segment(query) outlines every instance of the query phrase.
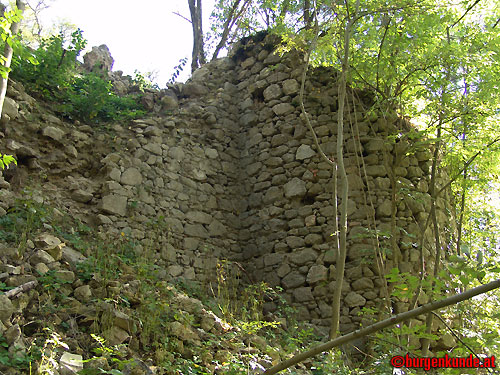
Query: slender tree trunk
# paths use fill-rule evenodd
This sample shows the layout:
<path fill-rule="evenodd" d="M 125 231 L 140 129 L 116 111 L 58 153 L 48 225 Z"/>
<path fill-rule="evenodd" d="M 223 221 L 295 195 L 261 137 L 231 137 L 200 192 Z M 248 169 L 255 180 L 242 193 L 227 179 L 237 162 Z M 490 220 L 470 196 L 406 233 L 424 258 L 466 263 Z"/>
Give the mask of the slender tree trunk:
<path fill-rule="evenodd" d="M 436 180 L 437 162 L 439 155 L 439 151 L 441 143 L 440 141 L 442 128 L 442 119 L 443 115 L 440 115 L 436 136 L 437 140 L 435 147 L 432 164 L 430 187 L 429 191 L 431 198 L 430 216 L 433 224 L 435 243 L 435 260 L 433 274 L 433 278 L 429 292 L 433 291 L 436 284 L 436 279 L 439 273 L 441 257 L 441 243 L 439 233 L 439 228 L 436 215 L 436 202 L 437 198 Z M 426 318 L 426 334 L 432 334 L 433 313 L 429 313 Z M 424 338 L 422 341 L 422 356 L 426 357 L 428 354 L 430 343 L 430 339 Z"/>
<path fill-rule="evenodd" d="M 199 39 L 198 43 L 200 47 L 199 50 L 199 60 L 200 66 L 206 63 L 205 53 L 204 48 L 203 34 L 202 19 L 202 5 L 201 0 L 197 0 L 197 9 L 198 15 L 197 13 L 198 23 L 198 39 Z"/>
<path fill-rule="evenodd" d="M 203 42 L 202 15 L 201 0 L 188 0 L 189 7 L 190 11 L 193 34 L 193 39 L 192 62 L 191 67 L 192 73 L 203 64 L 206 62 L 205 58 Z"/>
<path fill-rule="evenodd" d="M 280 18 L 282 22 L 286 16 L 286 14 L 288 10 L 290 4 L 290 0 L 284 0 L 282 4 L 282 9 L 280 14 Z"/>
<path fill-rule="evenodd" d="M 304 0 L 303 11 L 304 19 L 305 29 L 310 29 L 312 25 L 311 22 L 312 21 L 310 11 L 311 7 L 310 0 Z"/>
<path fill-rule="evenodd" d="M 468 168 L 465 168 L 463 172 L 463 179 L 461 196 L 460 209 L 458 225 L 457 231 L 458 231 L 457 237 L 456 246 L 457 255 L 461 255 L 462 232 L 463 230 L 463 222 L 465 209 L 465 205 L 467 194 L 467 190 L 466 183 L 468 176 Z"/>
<path fill-rule="evenodd" d="M 465 167 L 463 171 L 463 177 L 461 197 L 459 218 L 457 231 L 458 231 L 457 237 L 456 246 L 457 255 L 461 255 L 461 243 L 462 237 L 463 223 L 465 208 L 465 204 L 467 193 L 467 185 L 468 171 L 468 167 Z M 467 132 L 468 128 L 466 119 L 464 117 L 463 121 L 462 144 L 464 149 L 465 149 L 467 138 Z M 467 105 L 468 90 L 469 86 L 466 80 L 464 80 L 464 97 L 465 95 Z"/>
<path fill-rule="evenodd" d="M 7 70 L 6 76 L 1 78 L 0 85 L 0 119 L 2 115 L 3 105 L 5 100 L 8 82 L 8 72 Z M 3 67 L 9 69 L 10 67 L 13 53 L 13 49 L 7 40 L 5 44 L 4 54 L 4 58 Z M 19 22 L 16 22 L 11 25 L 11 35 L 14 36 L 19 32 L 20 24 Z M 20 0 L 16 0 L 16 7 L 21 11 L 21 16 L 25 8 L 25 4 Z"/>
<path fill-rule="evenodd" d="M 332 303 L 332 318 L 330 330 L 330 339 L 334 339 L 337 335 L 339 328 L 341 298 L 342 286 L 344 278 L 345 263 L 347 252 L 346 238 L 347 234 L 347 214 L 348 184 L 347 175 L 345 169 L 343 153 L 343 146 L 344 140 L 343 136 L 344 126 L 344 110 L 347 87 L 347 74 L 349 67 L 349 47 L 352 28 L 355 21 L 355 14 L 353 14 L 347 23 L 344 33 L 344 52 L 342 64 L 342 70 L 340 78 L 338 102 L 339 100 L 337 135 L 337 146 L 336 150 L 337 156 L 337 170 L 340 182 L 339 191 L 341 195 L 340 200 L 340 217 L 338 223 L 339 249 L 337 253 L 336 268 L 336 280 L 334 293 Z M 359 6 L 359 0 L 356 3 L 355 13 Z"/>
<path fill-rule="evenodd" d="M 238 8 L 242 0 L 234 0 L 234 1 L 223 27 L 223 32 L 220 40 L 213 54 L 212 59 L 213 61 L 217 58 L 220 51 L 225 45 L 229 37 L 229 35 L 234 26 L 241 17 L 246 11 L 249 5 L 251 4 L 252 0 L 245 0 L 241 7 L 242 8 Z"/>

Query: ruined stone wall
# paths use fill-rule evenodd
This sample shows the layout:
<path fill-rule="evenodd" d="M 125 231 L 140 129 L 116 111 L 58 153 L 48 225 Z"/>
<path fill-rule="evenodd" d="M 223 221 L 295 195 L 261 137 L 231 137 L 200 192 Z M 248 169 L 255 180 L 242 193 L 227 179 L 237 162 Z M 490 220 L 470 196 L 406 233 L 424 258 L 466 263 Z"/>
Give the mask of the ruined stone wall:
<path fill-rule="evenodd" d="M 331 166 L 321 159 L 301 116 L 298 96 L 303 59 L 293 51 L 281 57 L 276 51 L 276 41 L 270 36 L 261 35 L 241 41 L 229 57 L 208 64 L 195 72 L 192 79 L 185 84 L 174 84 L 167 90 L 145 92 L 144 102 L 151 112 L 147 118 L 113 126 L 109 134 L 101 133 L 87 125 L 64 122 L 50 115 L 44 115 L 40 126 L 32 125 L 32 135 L 21 135 L 15 144 L 4 138 L 2 147 L 21 158 L 20 169 L 45 168 L 48 174 L 44 189 L 49 201 L 53 190 L 52 200 L 89 224 L 98 226 L 103 233 L 122 233 L 150 248 L 150 222 L 164 224 L 155 240 L 155 262 L 161 266 L 160 277 L 203 281 L 214 277 L 216 261 L 227 258 L 237 261 L 243 266 L 250 281 L 265 281 L 271 286 L 283 286 L 285 297 L 296 309 L 299 319 L 328 327 L 335 276 L 333 181 Z M 348 218 L 348 251 L 343 292 L 340 329 L 343 333 L 353 329 L 361 322 L 360 308 L 381 306 L 386 292 L 383 274 L 396 265 L 402 272 L 418 272 L 420 255 L 415 243 L 430 208 L 429 181 L 432 153 L 408 140 L 409 124 L 393 115 L 384 116 L 370 111 L 370 94 L 349 90 L 345 118 L 345 160 L 349 183 Z M 306 82 L 305 105 L 323 150 L 330 158 L 335 156 L 337 124 L 337 74 L 333 69 L 320 68 L 311 71 Z M 13 128 L 27 120 L 33 107 L 26 99 L 21 87 L 11 86 Z M 446 194 L 437 201 L 440 224 L 449 222 L 448 198 Z M 424 253 L 427 269 L 432 270 L 432 232 L 427 229 Z M 2 197 L 2 207 L 7 210 L 12 199 Z M 270 313 L 277 307 L 269 301 L 265 307 Z M 406 309 L 404 300 L 395 310 Z M 443 233 L 443 244 L 450 235 Z"/>
<path fill-rule="evenodd" d="M 300 319 L 326 326 L 330 324 L 331 302 L 335 281 L 334 215 L 332 167 L 318 153 L 311 134 L 301 116 L 298 96 L 302 69 L 300 56 L 293 52 L 281 57 L 271 52 L 265 44 L 250 48 L 241 45 L 236 51 L 236 64 L 237 85 L 240 97 L 240 128 L 243 135 L 240 176 L 241 189 L 246 200 L 239 215 L 241 226 L 239 233 L 241 254 L 237 257 L 256 280 L 264 280 L 270 285 L 284 287 L 286 299 L 295 307 Z M 387 292 L 384 274 L 397 266 L 401 272 L 419 273 L 420 255 L 417 243 L 430 206 L 429 185 L 432 155 L 429 149 L 408 140 L 408 133 L 414 130 L 410 124 L 394 115 L 384 117 L 368 111 L 372 105 L 369 93 L 349 90 L 344 121 L 344 155 L 349 184 L 348 217 L 348 249 L 342 303 L 341 332 L 352 331 L 362 321 L 359 312 L 364 307 L 380 307 Z M 336 148 L 338 93 L 337 73 L 332 69 L 322 68 L 313 71 L 306 83 L 305 106 L 322 148 L 328 157 L 335 158 Z M 428 229 L 425 234 L 424 251 L 428 270 L 432 270 L 434 259 L 432 231 Z M 449 208 L 442 196 L 437 202 L 439 222 L 449 227 Z M 404 300 L 394 306 L 398 312 L 408 308 Z M 442 233 L 442 243 L 446 248 L 451 233 Z M 270 301 L 265 307 L 272 311 L 277 307 Z M 444 176 L 440 176 L 437 183 L 441 187 Z"/>

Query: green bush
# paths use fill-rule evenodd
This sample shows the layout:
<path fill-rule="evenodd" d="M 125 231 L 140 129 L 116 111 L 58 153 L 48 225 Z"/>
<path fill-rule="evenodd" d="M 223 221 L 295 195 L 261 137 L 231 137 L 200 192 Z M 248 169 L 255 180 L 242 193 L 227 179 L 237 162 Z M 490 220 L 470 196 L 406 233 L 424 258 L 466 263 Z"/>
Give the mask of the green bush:
<path fill-rule="evenodd" d="M 83 37 L 81 29 L 77 29 L 72 35 L 71 40 L 66 47 L 63 35 L 54 35 L 44 40 L 39 47 L 34 51 L 22 46 L 17 49 L 13 65 L 12 77 L 25 84 L 27 91 L 33 95 L 52 103 L 55 111 L 71 119 L 95 123 L 131 119 L 143 116 L 145 112 L 139 100 L 139 96 L 118 97 L 112 90 L 112 85 L 110 81 L 94 73 L 79 72 L 79 64 L 77 58 L 85 47 L 87 42 Z"/>
<path fill-rule="evenodd" d="M 77 29 L 71 36 L 71 40 L 68 46 L 64 47 L 64 38 L 63 34 L 55 35 L 43 40 L 37 50 L 31 51 L 22 45 L 16 50 L 16 54 L 13 59 L 13 66 L 12 77 L 24 83 L 28 91 L 47 100 L 57 101 L 64 97 L 67 90 L 71 90 L 78 63 L 77 58 L 85 47 L 87 42 L 83 37 L 81 29 Z M 29 60 L 27 57 L 31 54 L 34 59 Z"/>
<path fill-rule="evenodd" d="M 102 121 L 106 122 L 116 120 L 124 120 L 143 116 L 145 112 L 141 104 L 133 97 L 120 97 L 113 93 L 111 82 L 104 79 L 94 73 L 86 73 L 74 78 L 72 89 L 68 91 L 65 101 L 60 107 L 60 111 L 65 115 L 70 118 L 78 119 L 87 122 L 98 122 Z"/>

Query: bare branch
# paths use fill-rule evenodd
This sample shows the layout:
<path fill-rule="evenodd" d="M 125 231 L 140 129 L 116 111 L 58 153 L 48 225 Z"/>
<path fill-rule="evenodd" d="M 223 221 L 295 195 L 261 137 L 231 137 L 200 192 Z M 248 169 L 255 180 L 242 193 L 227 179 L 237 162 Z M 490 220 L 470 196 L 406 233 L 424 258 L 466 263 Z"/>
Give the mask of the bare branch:
<path fill-rule="evenodd" d="M 174 11 L 176 12 L 171 12 L 174 14 L 182 18 L 190 23 L 192 23 L 192 21 L 178 12 Z"/>
<path fill-rule="evenodd" d="M 476 0 L 465 12 L 456 22 L 452 24 L 449 28 L 450 29 L 452 28 L 462 20 L 468 13 L 471 10 L 480 2 L 480 0 Z"/>
<path fill-rule="evenodd" d="M 497 142 L 500 141 L 500 137 L 499 137 L 490 142 L 482 149 L 475 154 L 467 161 L 459 172 L 452 178 L 437 192 L 436 197 L 436 198 L 446 189 L 459 177 L 461 176 L 465 169 L 469 167 L 472 162 L 479 156 L 484 149 L 487 149 Z"/>
<path fill-rule="evenodd" d="M 37 280 L 33 280 L 19 286 L 4 293 L 9 298 L 13 298 L 17 297 L 20 293 L 26 292 L 32 289 L 38 285 L 38 281 Z"/>
<path fill-rule="evenodd" d="M 434 312 L 430 312 L 439 319 L 445 326 L 452 335 L 463 345 L 477 358 L 482 362 L 481 358 L 477 355 L 475 351 L 457 335 L 457 334 L 446 322 L 440 315 Z M 490 373 L 494 372 L 489 368 L 487 368 Z"/>

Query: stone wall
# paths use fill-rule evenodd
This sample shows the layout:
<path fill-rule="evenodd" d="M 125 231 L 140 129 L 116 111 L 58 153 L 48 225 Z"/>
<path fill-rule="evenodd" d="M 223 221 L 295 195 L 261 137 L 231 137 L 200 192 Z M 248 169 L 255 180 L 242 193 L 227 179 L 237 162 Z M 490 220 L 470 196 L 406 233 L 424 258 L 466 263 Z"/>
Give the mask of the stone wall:
<path fill-rule="evenodd" d="M 240 186 L 246 200 L 239 213 L 241 254 L 237 257 L 255 278 L 284 288 L 286 298 L 297 310 L 299 319 L 311 321 L 319 325 L 330 326 L 331 300 L 335 282 L 334 215 L 332 167 L 320 157 L 301 115 L 298 96 L 302 69 L 300 56 L 293 52 L 281 57 L 270 52 L 264 44 L 251 48 L 240 46 L 236 48 L 236 75 L 239 95 L 240 127 L 243 138 L 240 161 Z M 372 103 L 369 93 L 349 90 L 344 121 L 344 155 L 349 184 L 348 217 L 348 248 L 340 327 L 342 332 L 352 331 L 361 320 L 359 313 L 363 307 L 380 307 L 387 292 L 384 274 L 394 267 L 416 274 L 420 266 L 417 239 L 430 207 L 429 185 L 432 155 L 430 150 L 408 140 L 408 133 L 415 130 L 410 124 L 394 115 L 385 117 L 369 112 Z M 322 148 L 328 157 L 334 158 L 336 154 L 338 92 L 337 75 L 333 69 L 321 68 L 314 70 L 306 82 L 306 108 Z M 427 229 L 425 254 L 428 270 L 433 268 L 432 231 Z M 449 225 L 447 201 L 441 197 L 438 201 L 438 216 L 440 223 Z M 395 306 L 397 312 L 407 309 L 403 300 Z M 443 235 L 443 245 L 449 243 L 449 233 Z M 275 309 L 274 302 L 265 305 L 271 312 Z M 441 187 L 444 175 L 437 180 Z M 389 239 L 393 232 L 394 242 Z"/>
<path fill-rule="evenodd" d="M 335 278 L 335 254 L 332 235 L 335 211 L 332 199 L 332 167 L 320 158 L 302 118 L 298 97 L 303 58 L 293 51 L 282 56 L 274 52 L 277 42 L 270 36 L 260 34 L 236 44 L 230 57 L 217 60 L 197 70 L 186 84 L 174 84 L 164 91 L 146 90 L 143 101 L 151 113 L 147 118 L 113 126 L 107 134 L 86 125 L 66 123 L 51 115 L 43 115 L 41 124 L 30 123 L 30 134 L 19 133 L 16 141 L 4 139 L 2 146 L 20 158 L 19 170 L 43 168 L 49 173 L 43 189 L 47 197 L 85 222 L 100 227 L 102 232 L 121 233 L 150 247 L 150 223 L 162 224 L 160 236 L 155 238 L 155 260 L 165 278 L 182 278 L 201 281 L 214 277 L 216 261 L 227 258 L 237 261 L 243 266 L 250 281 L 265 280 L 270 286 L 283 286 L 285 298 L 296 308 L 299 319 L 325 326 L 329 325 L 331 297 Z M 396 265 L 403 272 L 418 272 L 420 254 L 415 243 L 430 205 L 429 184 L 431 152 L 407 140 L 411 125 L 393 115 L 382 116 L 370 111 L 370 93 L 348 90 L 344 148 L 349 185 L 348 216 L 348 251 L 341 314 L 341 332 L 347 332 L 355 328 L 362 319 L 358 314 L 363 307 L 379 307 L 383 302 L 385 281 L 383 274 Z M 337 123 L 337 74 L 333 69 L 319 68 L 312 71 L 306 82 L 305 105 L 323 150 L 330 157 L 335 156 Z M 22 123 L 34 108 L 20 85 L 13 85 L 9 92 L 14 106 L 11 139 L 16 137 L 16 121 Z M 445 196 L 437 200 L 440 223 L 448 223 L 449 210 Z M 433 269 L 430 245 L 424 252 L 428 269 Z M 129 87 L 114 75 L 115 86 L 125 92 Z M 271 313 L 276 307 L 272 301 L 265 306 Z M 2 209 L 8 209 L 7 198 L 3 197 Z M 402 302 L 395 310 L 405 310 Z M 424 236 L 433 239 L 429 229 Z M 450 234 L 443 233 L 444 244 Z"/>

